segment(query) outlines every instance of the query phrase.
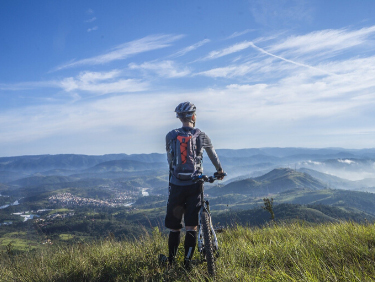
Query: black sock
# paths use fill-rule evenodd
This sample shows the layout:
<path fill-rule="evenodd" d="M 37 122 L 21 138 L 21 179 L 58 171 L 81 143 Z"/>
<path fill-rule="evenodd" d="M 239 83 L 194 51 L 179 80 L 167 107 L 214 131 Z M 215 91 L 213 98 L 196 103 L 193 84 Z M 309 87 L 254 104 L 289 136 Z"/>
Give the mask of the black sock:
<path fill-rule="evenodd" d="M 184 242 L 185 252 L 185 259 L 191 259 L 193 256 L 196 245 L 196 243 L 197 231 L 186 231 L 185 244 Z"/>
<path fill-rule="evenodd" d="M 169 259 L 171 260 L 176 256 L 178 247 L 180 243 L 180 231 L 176 232 L 170 231 L 169 236 L 168 244 L 169 250 Z"/>

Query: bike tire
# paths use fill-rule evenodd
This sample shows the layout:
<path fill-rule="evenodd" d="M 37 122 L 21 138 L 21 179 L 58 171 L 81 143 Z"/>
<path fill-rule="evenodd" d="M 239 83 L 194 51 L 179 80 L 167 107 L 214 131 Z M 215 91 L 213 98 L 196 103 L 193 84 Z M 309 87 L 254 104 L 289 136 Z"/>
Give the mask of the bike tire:
<path fill-rule="evenodd" d="M 201 214 L 201 219 L 203 235 L 204 243 L 204 248 L 206 257 L 208 272 L 210 275 L 214 276 L 216 273 L 215 259 L 214 254 L 212 240 L 210 225 L 210 216 L 206 210 L 204 210 Z"/>

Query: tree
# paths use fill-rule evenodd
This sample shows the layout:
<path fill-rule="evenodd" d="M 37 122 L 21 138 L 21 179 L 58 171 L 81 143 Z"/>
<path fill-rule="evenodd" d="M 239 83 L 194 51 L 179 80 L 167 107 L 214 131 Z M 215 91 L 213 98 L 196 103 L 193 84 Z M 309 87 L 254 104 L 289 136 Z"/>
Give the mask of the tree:
<path fill-rule="evenodd" d="M 273 210 L 273 198 L 269 199 L 270 198 L 263 198 L 264 204 L 264 205 L 263 209 L 267 210 L 271 215 L 271 220 L 274 221 L 275 219 L 275 218 Z"/>

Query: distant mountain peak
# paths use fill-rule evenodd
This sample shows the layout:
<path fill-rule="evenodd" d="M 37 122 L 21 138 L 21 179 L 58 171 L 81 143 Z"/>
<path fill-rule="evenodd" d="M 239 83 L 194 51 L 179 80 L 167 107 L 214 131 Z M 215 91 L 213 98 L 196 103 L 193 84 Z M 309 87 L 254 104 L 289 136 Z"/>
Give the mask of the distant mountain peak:
<path fill-rule="evenodd" d="M 299 172 L 289 168 L 277 168 L 259 177 L 246 179 L 232 182 L 216 190 L 218 194 L 223 193 L 227 193 L 244 194 L 253 195 L 253 197 L 262 197 L 271 194 L 279 193 L 287 190 L 307 188 L 314 190 L 324 189 L 325 185 L 308 174 L 301 172 Z"/>
<path fill-rule="evenodd" d="M 289 168 L 276 168 L 262 176 L 255 178 L 257 180 L 273 180 L 278 178 L 290 176 L 301 177 L 305 177 L 306 175 L 305 173 L 299 172 L 293 169 Z"/>

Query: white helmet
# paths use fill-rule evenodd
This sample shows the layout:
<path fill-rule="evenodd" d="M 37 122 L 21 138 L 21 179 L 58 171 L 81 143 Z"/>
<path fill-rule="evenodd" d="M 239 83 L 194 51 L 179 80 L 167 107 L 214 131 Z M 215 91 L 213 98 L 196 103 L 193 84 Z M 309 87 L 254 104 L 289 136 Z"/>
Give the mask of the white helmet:
<path fill-rule="evenodd" d="M 183 102 L 178 105 L 175 110 L 177 119 L 178 118 L 191 118 L 194 114 L 196 110 L 196 109 L 195 105 L 189 102 Z"/>

